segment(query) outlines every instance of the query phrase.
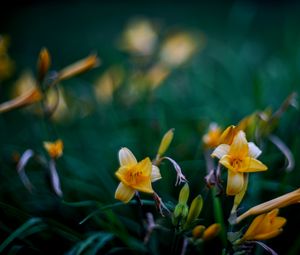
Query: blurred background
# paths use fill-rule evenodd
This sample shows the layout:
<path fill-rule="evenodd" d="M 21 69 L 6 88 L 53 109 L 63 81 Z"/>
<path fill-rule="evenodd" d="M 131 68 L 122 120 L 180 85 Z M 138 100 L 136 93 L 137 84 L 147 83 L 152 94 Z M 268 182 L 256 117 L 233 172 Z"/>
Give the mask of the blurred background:
<path fill-rule="evenodd" d="M 114 193 L 119 181 L 113 176 L 118 167 L 117 151 L 124 146 L 129 148 L 140 161 L 147 156 L 154 158 L 163 134 L 171 128 L 175 128 L 175 137 L 168 152 L 181 166 L 189 181 L 192 197 L 200 193 L 205 197 L 204 208 L 201 217 L 206 224 L 213 224 L 212 202 L 204 181 L 206 169 L 203 153 L 202 138 L 211 122 L 216 122 L 222 127 L 237 123 L 245 116 L 268 107 L 276 110 L 290 93 L 299 92 L 300 72 L 300 5 L 294 1 L 215 1 L 209 3 L 188 1 L 154 1 L 148 2 L 124 1 L 3 1 L 0 11 L 0 32 L 2 40 L 2 53 L 0 48 L 0 101 L 4 102 L 34 83 L 38 56 L 41 48 L 47 47 L 51 55 L 53 73 L 72 63 L 96 52 L 102 63 L 97 68 L 59 84 L 60 101 L 56 111 L 49 122 L 45 122 L 36 108 L 30 107 L 0 114 L 0 242 L 32 217 L 40 217 L 44 220 L 37 228 L 16 238 L 3 252 L 13 254 L 64 254 L 73 250 L 81 242 L 102 230 L 100 238 L 109 238 L 111 233 L 117 237 L 103 247 L 107 254 L 123 254 L 125 247 L 131 247 L 128 253 L 147 254 L 136 240 L 140 231 L 136 209 L 132 206 L 124 206 L 98 214 L 83 224 L 77 224 L 100 206 L 115 203 Z M 290 172 L 285 171 L 286 161 L 281 152 L 267 140 L 261 144 L 263 152 L 260 160 L 270 167 L 268 172 L 251 176 L 248 195 L 243 204 L 244 209 L 300 187 L 299 155 L 300 151 L 300 125 L 299 110 L 290 107 L 284 114 L 274 132 L 290 149 L 295 158 L 295 168 Z M 46 171 L 33 159 L 26 167 L 26 173 L 36 189 L 30 193 L 22 183 L 16 170 L 17 159 L 29 148 L 37 154 L 47 156 L 43 146 L 43 141 L 52 141 L 59 138 L 64 141 L 64 155 L 56 162 L 63 193 L 63 201 L 53 192 Z M 299 216 L 299 204 L 281 210 L 281 215 L 288 219 L 283 233 L 267 243 L 280 254 L 300 254 Z M 174 186 L 175 176 L 167 162 L 161 168 L 163 179 L 153 185 L 164 201 L 176 204 L 179 188 Z M 158 238 L 153 238 L 149 254 L 162 254 L 168 247 Z M 225 222 L 233 200 L 223 195 L 224 215 Z M 220 255 L 220 249 L 208 243 L 206 251 Z M 82 205 L 66 203 L 79 201 L 97 201 Z M 49 101 L 54 100 L 55 95 L 48 95 Z M 257 249 L 257 254 L 263 254 L 262 250 Z M 122 247 L 111 252 L 113 248 Z"/>

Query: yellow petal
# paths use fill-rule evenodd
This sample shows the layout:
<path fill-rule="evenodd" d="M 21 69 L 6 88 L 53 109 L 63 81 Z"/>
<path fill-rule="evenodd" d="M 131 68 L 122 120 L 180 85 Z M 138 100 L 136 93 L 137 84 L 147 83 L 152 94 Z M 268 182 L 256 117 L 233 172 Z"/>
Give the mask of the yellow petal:
<path fill-rule="evenodd" d="M 228 154 L 229 152 L 230 146 L 226 144 L 222 144 L 220 145 L 215 149 L 211 155 L 212 157 L 216 157 L 220 159 L 224 156 Z"/>
<path fill-rule="evenodd" d="M 249 152 L 249 156 L 253 158 L 255 158 L 259 157 L 262 152 L 253 142 L 249 142 L 248 144 Z"/>
<path fill-rule="evenodd" d="M 230 155 L 234 156 L 235 158 L 242 159 L 247 156 L 248 156 L 249 149 L 248 148 L 248 143 L 246 139 L 245 134 L 243 131 L 239 131 L 235 137 L 234 138 L 232 143 L 230 147 L 229 154 Z"/>
<path fill-rule="evenodd" d="M 162 178 L 160 172 L 159 168 L 157 166 L 153 165 L 152 165 L 151 180 L 151 182 L 154 182 Z"/>
<path fill-rule="evenodd" d="M 252 240 L 266 240 L 272 238 L 276 236 L 282 232 L 282 229 L 276 229 L 272 231 L 271 232 L 258 234 L 255 236 L 254 236 Z"/>
<path fill-rule="evenodd" d="M 121 182 L 120 182 L 116 190 L 115 195 L 115 199 L 117 199 L 125 203 L 127 203 L 131 200 L 135 193 L 135 190 L 129 187 Z"/>
<path fill-rule="evenodd" d="M 133 188 L 139 191 L 152 194 L 153 192 L 154 194 L 154 190 L 152 189 L 151 180 L 149 179 L 142 181 L 133 186 Z"/>
<path fill-rule="evenodd" d="M 226 191 L 227 195 L 231 196 L 234 195 L 238 194 L 242 189 L 244 184 L 244 180 L 243 173 L 236 172 L 229 170 L 228 172 L 227 187 Z"/>
<path fill-rule="evenodd" d="M 253 172 L 264 171 L 268 169 L 266 165 L 263 164 L 263 163 L 256 159 L 248 157 L 246 157 L 243 161 L 243 163 L 240 169 L 238 170 L 241 172 Z"/>
<path fill-rule="evenodd" d="M 272 226 L 275 230 L 276 227 L 278 229 L 283 227 L 286 223 L 287 220 L 283 217 L 277 217 L 273 220 L 272 225 Z"/>
<path fill-rule="evenodd" d="M 127 166 L 121 166 L 116 172 L 115 174 L 116 176 L 119 180 L 127 185 L 131 185 L 130 184 L 128 181 L 128 176 L 127 178 L 129 169 Z"/>
<path fill-rule="evenodd" d="M 219 163 L 226 167 L 228 169 L 234 171 L 234 169 L 232 165 L 231 164 L 231 156 L 227 155 L 223 156 L 220 160 Z"/>
<path fill-rule="evenodd" d="M 125 147 L 119 150 L 119 161 L 121 166 L 131 166 L 137 164 L 137 161 L 135 157 L 131 151 L 127 148 Z"/>
<path fill-rule="evenodd" d="M 232 142 L 238 130 L 234 125 L 232 125 L 230 126 L 223 131 L 219 140 L 219 144 L 228 144 L 228 145 L 232 144 Z"/>
<path fill-rule="evenodd" d="M 136 168 L 140 170 L 138 171 L 142 171 L 142 175 L 145 176 L 149 177 L 151 176 L 152 168 L 152 163 L 149 157 L 148 157 L 144 159 L 137 164 Z"/>
<path fill-rule="evenodd" d="M 44 142 L 44 147 L 48 153 L 50 157 L 55 158 L 59 158 L 63 153 L 63 144 L 62 140 L 59 139 L 54 142 Z"/>
<path fill-rule="evenodd" d="M 243 237 L 244 240 L 252 240 L 256 234 L 259 230 L 259 228 L 261 224 L 264 220 L 266 216 L 266 214 L 262 214 L 262 215 L 257 216 L 253 221 L 247 230 Z"/>

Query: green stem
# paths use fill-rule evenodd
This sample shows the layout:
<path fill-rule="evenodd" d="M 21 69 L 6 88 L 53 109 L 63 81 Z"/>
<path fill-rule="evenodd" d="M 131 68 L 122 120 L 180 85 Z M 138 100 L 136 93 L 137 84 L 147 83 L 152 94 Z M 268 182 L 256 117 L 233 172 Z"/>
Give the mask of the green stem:
<path fill-rule="evenodd" d="M 217 196 L 217 191 L 215 187 L 214 187 L 210 190 L 212 190 L 212 197 L 214 208 L 214 215 L 216 223 L 220 224 L 221 228 L 221 232 L 220 234 L 223 246 L 226 247 L 227 245 L 226 228 L 223 217 L 223 210 L 221 204 L 220 198 L 218 197 Z"/>

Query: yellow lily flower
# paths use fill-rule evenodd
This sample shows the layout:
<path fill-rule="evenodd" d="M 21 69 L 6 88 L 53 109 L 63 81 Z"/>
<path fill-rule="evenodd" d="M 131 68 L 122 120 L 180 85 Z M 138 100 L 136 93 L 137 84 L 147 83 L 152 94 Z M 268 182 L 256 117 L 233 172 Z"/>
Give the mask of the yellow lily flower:
<path fill-rule="evenodd" d="M 236 219 L 236 223 L 239 223 L 248 216 L 255 215 L 267 212 L 272 210 L 276 208 L 280 208 L 285 207 L 292 204 L 299 203 L 300 201 L 300 189 L 296 189 L 298 190 L 293 191 L 281 196 L 263 203 L 253 207 L 241 215 Z"/>
<path fill-rule="evenodd" d="M 50 157 L 55 159 L 61 157 L 63 153 L 63 144 L 62 140 L 57 140 L 54 142 L 44 142 L 44 147 L 45 149 L 48 153 Z"/>
<path fill-rule="evenodd" d="M 261 153 L 261 151 L 255 144 L 251 142 L 247 142 L 244 132 L 240 130 L 233 139 L 231 146 L 227 144 L 222 144 L 217 147 L 213 152 L 211 157 L 216 157 L 220 159 L 219 163 L 226 167 L 228 169 L 227 188 L 226 193 L 229 195 L 235 195 L 242 191 L 244 184 L 244 173 L 249 172 L 265 171 L 267 168 L 263 163 L 256 159 Z"/>
<path fill-rule="evenodd" d="M 208 148 L 214 148 L 218 146 L 221 135 L 222 134 L 221 129 L 216 123 L 211 123 L 209 126 L 208 132 L 204 135 L 202 139 L 205 147 Z"/>
<path fill-rule="evenodd" d="M 237 243 L 241 243 L 245 241 L 262 240 L 266 240 L 272 238 L 276 236 L 282 232 L 282 226 L 286 223 L 286 219 L 282 217 L 278 217 L 277 214 L 278 216 L 279 209 L 275 209 L 271 211 L 271 212 L 257 216 L 253 221 L 244 235 Z"/>
<path fill-rule="evenodd" d="M 148 193 L 154 193 L 151 183 L 162 178 L 158 167 L 152 164 L 151 160 L 148 157 L 139 162 L 138 163 L 136 159 L 132 152 L 127 148 L 122 148 L 119 152 L 119 157 L 120 167 L 115 174 L 120 181 L 115 193 L 115 198 L 125 203 L 129 202 L 137 191 Z"/>

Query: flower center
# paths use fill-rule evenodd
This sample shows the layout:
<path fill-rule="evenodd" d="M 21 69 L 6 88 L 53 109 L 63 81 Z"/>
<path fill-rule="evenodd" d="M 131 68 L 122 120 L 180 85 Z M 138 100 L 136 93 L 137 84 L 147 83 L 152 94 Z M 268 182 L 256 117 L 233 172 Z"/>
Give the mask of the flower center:
<path fill-rule="evenodd" d="M 236 170 L 240 169 L 242 165 L 242 162 L 244 162 L 240 159 L 233 159 L 231 163 L 232 167 Z"/>
<path fill-rule="evenodd" d="M 126 174 L 125 179 L 130 185 L 135 185 L 139 183 L 144 179 L 143 172 L 135 167 L 134 166 L 130 168 L 129 168 Z"/>

